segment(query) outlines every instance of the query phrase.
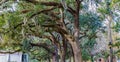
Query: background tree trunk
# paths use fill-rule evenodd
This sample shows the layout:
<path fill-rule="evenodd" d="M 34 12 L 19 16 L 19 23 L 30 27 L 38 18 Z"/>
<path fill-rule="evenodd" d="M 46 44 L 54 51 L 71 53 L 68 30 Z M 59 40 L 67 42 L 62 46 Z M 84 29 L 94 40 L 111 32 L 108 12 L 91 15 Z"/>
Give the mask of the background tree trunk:
<path fill-rule="evenodd" d="M 108 36 L 109 44 L 110 48 L 109 46 L 110 50 L 110 62 L 114 62 L 113 59 L 113 50 L 112 43 L 113 45 L 112 33 L 111 25 L 112 21 L 112 17 L 110 16 L 108 16 L 108 22 L 109 20 L 108 27 Z"/>
<path fill-rule="evenodd" d="M 112 12 L 110 8 L 110 2 L 112 1 L 108 1 L 107 4 L 107 8 L 109 12 L 108 17 L 108 36 L 109 44 L 110 48 L 109 46 L 110 50 L 110 62 L 114 62 L 113 59 L 113 50 L 112 43 L 113 45 L 112 32 L 111 26 L 112 20 Z"/>

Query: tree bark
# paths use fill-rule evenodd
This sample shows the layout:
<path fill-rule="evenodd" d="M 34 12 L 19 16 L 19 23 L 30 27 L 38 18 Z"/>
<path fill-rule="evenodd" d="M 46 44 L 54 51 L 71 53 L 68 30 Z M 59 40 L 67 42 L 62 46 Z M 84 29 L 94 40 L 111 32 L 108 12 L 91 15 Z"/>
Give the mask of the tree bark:
<path fill-rule="evenodd" d="M 74 58 L 75 62 L 82 62 L 82 58 L 81 49 L 79 45 L 80 44 L 79 40 L 79 36 L 80 32 L 79 34 L 80 28 L 79 30 L 79 25 L 80 21 L 79 23 L 79 17 L 80 7 L 81 1 L 79 0 L 75 0 L 76 2 L 76 12 L 74 16 L 74 38 L 72 42 L 71 43 L 72 48 L 73 50 Z"/>
<path fill-rule="evenodd" d="M 82 62 L 82 58 L 81 51 L 77 43 L 76 42 L 72 42 L 71 45 L 73 50 L 74 60 L 76 62 Z"/>

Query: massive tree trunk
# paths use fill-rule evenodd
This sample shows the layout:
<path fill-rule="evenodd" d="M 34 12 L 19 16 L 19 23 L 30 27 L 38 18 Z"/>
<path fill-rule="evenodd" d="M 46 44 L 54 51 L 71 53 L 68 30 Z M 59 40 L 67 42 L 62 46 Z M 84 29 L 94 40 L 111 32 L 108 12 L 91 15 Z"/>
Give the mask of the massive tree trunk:
<path fill-rule="evenodd" d="M 75 0 L 76 2 L 76 9 L 74 15 L 73 13 L 74 19 L 74 35 L 64 35 L 65 37 L 68 41 L 72 47 L 74 58 L 74 62 L 82 62 L 82 58 L 81 49 L 79 45 L 80 44 L 79 39 L 79 33 L 80 35 L 79 30 L 80 32 L 79 27 L 79 17 L 80 7 L 81 1 L 77 0 Z"/>
<path fill-rule="evenodd" d="M 81 51 L 77 43 L 76 42 L 72 42 L 71 46 L 72 46 L 74 57 L 74 61 L 77 62 L 82 62 L 82 58 Z"/>
<path fill-rule="evenodd" d="M 74 16 L 74 39 L 70 42 L 73 50 L 74 57 L 74 61 L 77 62 L 82 62 L 82 58 L 81 49 L 79 45 L 79 30 L 80 32 L 79 27 L 79 15 L 80 9 L 79 11 L 80 7 L 80 3 L 82 3 L 78 0 L 76 0 L 76 12 Z"/>
<path fill-rule="evenodd" d="M 76 2 L 76 11 L 74 17 L 74 41 L 71 42 L 71 45 L 73 50 L 74 58 L 75 62 L 82 62 L 82 58 L 81 49 L 79 45 L 80 44 L 79 40 L 79 36 L 80 32 L 79 34 L 80 28 L 79 30 L 79 25 L 80 21 L 79 23 L 79 17 L 80 7 L 81 1 L 79 0 L 75 0 Z"/>
<path fill-rule="evenodd" d="M 78 43 L 78 41 L 75 41 L 74 36 L 69 35 L 65 35 L 66 38 L 69 42 L 72 48 L 73 52 L 74 62 L 82 62 L 82 56 L 80 47 Z"/>

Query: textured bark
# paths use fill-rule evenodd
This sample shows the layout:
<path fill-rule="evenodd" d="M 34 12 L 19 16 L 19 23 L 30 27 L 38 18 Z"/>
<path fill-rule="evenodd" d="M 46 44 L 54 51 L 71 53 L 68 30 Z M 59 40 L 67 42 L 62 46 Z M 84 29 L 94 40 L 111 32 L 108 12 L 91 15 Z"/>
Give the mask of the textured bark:
<path fill-rule="evenodd" d="M 81 51 L 79 47 L 76 42 L 72 42 L 71 46 L 72 46 L 74 57 L 74 61 L 77 62 L 82 62 L 82 56 L 81 58 L 82 54 L 81 56 Z"/>
<path fill-rule="evenodd" d="M 79 34 L 80 28 L 79 30 L 79 25 L 80 21 L 79 23 L 79 17 L 80 7 L 81 1 L 79 0 L 75 0 L 76 2 L 76 12 L 74 18 L 74 32 L 75 30 L 74 35 L 74 41 L 71 42 L 72 50 L 73 48 L 74 58 L 75 62 L 82 62 L 82 58 L 81 49 L 79 45 L 79 36 L 80 32 Z"/>
<path fill-rule="evenodd" d="M 66 38 L 69 42 L 72 48 L 73 52 L 73 54 L 74 62 L 82 62 L 82 58 L 81 51 L 79 45 L 75 40 L 73 36 L 69 35 L 65 35 Z"/>

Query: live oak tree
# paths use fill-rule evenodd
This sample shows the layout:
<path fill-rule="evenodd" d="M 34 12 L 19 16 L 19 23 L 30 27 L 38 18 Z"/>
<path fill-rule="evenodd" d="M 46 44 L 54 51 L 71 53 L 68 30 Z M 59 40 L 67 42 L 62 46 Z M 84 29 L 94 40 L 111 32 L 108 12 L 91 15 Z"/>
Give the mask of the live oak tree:
<path fill-rule="evenodd" d="M 21 23 L 15 26 L 11 26 L 14 25 L 13 22 L 10 22 L 12 19 L 14 19 L 18 21 L 16 18 L 16 17 L 14 17 L 16 13 L 12 15 L 10 15 L 8 14 L 8 15 L 3 15 L 3 17 L 8 16 L 11 18 L 6 20 L 6 25 L 8 24 L 10 27 L 4 29 L 9 29 L 12 30 L 12 31 L 9 32 L 9 30 L 8 30 L 7 34 L 10 33 L 10 35 L 8 35 L 14 37 L 15 34 L 15 37 L 18 37 L 13 39 L 15 39 L 15 42 L 17 40 L 18 41 L 18 38 L 25 38 L 26 37 L 26 32 L 28 35 L 32 35 L 32 36 L 39 36 L 38 34 L 39 34 L 38 32 L 37 33 L 33 30 L 34 28 L 30 29 L 30 31 L 32 31 L 33 32 L 33 34 L 31 32 L 29 33 L 27 31 L 24 31 L 25 29 L 28 29 L 27 26 L 28 25 L 28 27 L 32 27 L 32 24 L 31 23 L 26 23 L 27 20 L 25 17 L 23 18 L 24 19 L 23 22 L 20 22 Z M 66 31 L 66 30 L 63 30 L 63 32 L 62 31 L 60 32 L 58 31 L 58 28 L 57 28 L 57 31 L 56 31 L 56 29 L 55 30 L 56 32 L 57 32 L 63 35 L 61 35 L 68 39 L 67 40 L 69 40 L 70 42 L 73 42 L 73 43 L 70 43 L 72 46 L 73 49 L 79 50 L 77 52 L 75 50 L 72 51 L 74 52 L 74 56 L 75 56 L 75 61 L 79 61 L 79 59 L 78 59 L 79 57 L 77 57 L 78 54 L 80 56 L 79 54 L 80 54 L 80 49 L 79 49 L 79 46 L 77 45 L 77 43 L 76 43 L 77 41 L 78 34 L 74 36 L 76 36 L 76 39 L 75 40 L 73 40 L 73 38 L 72 39 L 70 37 L 72 37 L 71 35 L 66 32 L 64 32 L 64 31 Z M 41 11 L 32 15 L 30 18 L 32 18 L 34 16 L 42 12 L 45 12 L 47 14 L 46 12 L 51 10 L 55 8 L 48 9 L 48 10 L 43 10 Z M 76 10 L 78 13 L 76 13 L 77 15 L 75 16 L 74 14 L 74 17 L 76 17 L 77 16 L 77 18 L 79 18 L 79 9 L 76 9 Z M 58 3 L 55 3 L 53 2 L 53 4 L 58 4 L 56 6 L 59 6 L 60 5 L 60 8 L 62 8 L 62 5 Z M 49 27 L 54 27 L 54 25 L 49 25 L 49 24 L 48 25 L 43 25 L 43 26 L 48 27 L 49 26 Z M 79 30 L 77 28 L 78 28 L 78 23 L 77 26 L 75 26 L 76 27 L 76 33 L 78 33 Z M 23 13 L 27 12 L 27 11 L 31 11 L 31 10 L 23 10 L 23 11 L 21 11 Z M 55 40 L 54 35 L 53 36 L 54 39 L 52 39 L 50 38 L 50 40 L 52 40 L 53 42 L 56 42 L 56 41 L 54 41 Z M 20 31 L 17 32 L 14 32 L 14 28 L 16 30 L 16 29 Z M 75 23 L 77 23 L 79 21 L 78 19 L 75 19 L 76 22 Z M 32 2 L 36 4 L 37 2 L 29 1 L 29 2 Z M 19 19 L 19 21 L 23 20 L 21 18 L 18 18 Z M 63 19 L 61 19 L 61 21 L 63 25 Z M 61 48 L 59 47 L 59 44 L 56 43 L 56 44 L 58 47 Z M 47 3 L 45 3 L 43 2 L 43 4 L 47 4 Z M 54 14 L 50 14 L 54 16 Z M 16 36 L 18 34 L 19 37 Z M 48 2 L 48 5 L 49 5 L 49 2 Z M 21 26 L 18 28 L 18 26 Z M 22 29 L 22 30 L 19 30 L 19 29 Z M 23 39 L 20 39 L 20 41 Z M 32 45 L 37 46 L 33 44 Z M 56 24 L 55 26 L 57 26 Z M 42 37 L 41 35 L 40 37 Z M 75 41 L 74 43 L 73 41 Z M 74 44 L 76 44 L 75 46 Z M 79 3 L 76 3 L 79 4 Z M 68 10 L 71 11 L 71 10 Z M 56 20 L 57 18 L 55 19 Z M 21 33 L 18 33 L 21 32 Z M 49 38 L 49 37 L 46 37 Z M 63 39 L 66 40 L 66 39 Z M 40 45 L 37 45 L 40 46 Z M 51 5 L 51 3 L 50 4 Z M 33 25 L 34 26 L 34 24 Z M 69 36 L 71 36 L 69 37 Z M 54 5 L 53 5 L 54 6 Z M 79 6 L 79 5 L 78 5 Z M 73 11 L 72 11 L 73 12 Z M 24 15 L 24 14 L 23 14 Z M 55 17 L 54 17 L 55 18 Z M 59 18 L 58 18 L 59 19 Z M 18 22 L 19 23 L 19 22 Z M 23 25 L 22 24 L 23 24 Z M 60 26 L 59 27 L 60 27 Z M 56 28 L 56 27 L 55 27 Z M 28 30 L 29 31 L 29 30 Z M 43 36 L 44 37 L 44 36 Z M 76 40 L 76 41 L 75 40 Z M 77 49 L 76 49 L 77 48 Z M 78 53 L 79 53 L 79 54 Z"/>
<path fill-rule="evenodd" d="M 61 62 L 65 62 L 66 56 L 70 56 L 69 55 L 70 52 L 71 56 L 74 56 L 74 61 L 77 62 L 82 62 L 82 55 L 83 55 L 83 59 L 85 57 L 84 55 L 87 54 L 87 55 L 91 55 L 90 50 L 94 45 L 97 31 L 101 26 L 101 18 L 95 14 L 86 10 L 86 12 L 82 11 L 83 6 L 82 5 L 82 1 L 78 0 L 73 1 L 65 0 L 67 1 L 61 0 L 60 1 L 54 0 L 45 1 L 39 0 L 25 0 L 23 1 L 15 1 L 17 2 L 11 1 L 6 1 L 10 3 L 15 3 L 17 4 L 16 8 L 17 7 L 15 11 L 11 11 L 5 12 L 4 13 L 1 17 L 1 20 L 3 20 L 1 23 L 1 31 L 3 36 L 7 36 L 9 40 L 13 40 L 12 45 L 13 43 L 13 46 L 17 45 L 19 46 L 18 50 L 19 49 L 25 52 L 29 52 L 30 54 L 37 57 L 36 59 L 40 60 L 42 55 L 39 55 L 36 56 L 36 54 L 46 54 L 44 56 L 45 58 L 41 58 L 44 59 L 48 59 L 52 57 L 53 61 L 52 62 L 60 61 L 59 60 L 59 54 Z M 36 49 L 42 48 L 41 47 L 45 49 L 47 51 L 44 51 L 45 53 L 41 53 L 41 49 L 39 50 Z M 87 48 L 86 52 L 88 53 L 82 54 L 82 51 L 85 52 L 85 49 Z M 39 39 L 37 41 L 37 43 L 35 39 Z M 47 53 L 48 54 L 49 54 L 47 57 L 46 56 Z M 83 45 L 81 42 L 83 41 Z M 85 40 L 86 42 L 85 44 L 84 42 Z M 6 4 L 8 3 L 3 3 Z M 9 42 L 8 40 L 7 42 Z M 84 60 L 86 60 L 85 58 Z M 4 22 L 5 21 L 7 22 Z M 66 53 L 67 52 L 69 53 Z"/>
<path fill-rule="evenodd" d="M 73 36 L 68 32 L 66 28 L 64 23 L 63 22 L 64 18 L 62 17 L 63 18 L 59 18 L 55 15 L 53 13 L 49 14 L 48 11 L 50 12 L 50 10 L 52 10 L 56 8 L 56 7 L 60 8 L 64 8 L 63 7 L 61 3 L 51 2 L 46 2 L 40 3 L 40 4 L 49 6 L 53 6 L 54 7 L 46 10 L 43 10 L 34 14 L 29 18 L 31 18 L 38 14 L 43 13 L 47 15 L 51 15 L 53 19 L 51 20 L 50 18 L 51 22 L 53 20 L 57 20 L 54 22 L 58 24 L 54 24 L 50 25 L 52 24 L 46 24 L 41 26 L 48 27 L 50 27 L 48 28 L 52 27 L 52 30 L 57 32 L 61 34 L 63 38 L 64 39 L 68 41 L 72 47 L 74 55 L 75 62 L 79 62 L 80 61 L 81 62 L 82 61 L 81 52 L 81 51 L 77 42 L 78 42 L 79 38 L 78 40 L 79 36 L 79 13 L 80 5 L 81 1 L 77 0 L 75 1 L 76 7 L 76 9 L 75 10 L 71 8 L 68 8 L 68 12 L 69 10 L 74 17 L 74 31 L 75 31 L 73 35 Z M 37 3 L 37 1 L 27 1 L 32 3 L 34 4 L 37 4 L 40 2 Z M 27 20 L 25 18 L 25 21 L 20 23 L 21 24 L 25 24 Z M 36 32 L 35 31 L 35 36 L 37 36 Z M 23 11 L 21 12 L 26 12 L 27 10 Z M 54 43 L 55 38 L 53 41 Z M 48 23 L 47 21 L 46 23 Z M 16 28 L 15 26 L 14 28 Z M 31 30 L 32 32 L 32 29 Z"/>

